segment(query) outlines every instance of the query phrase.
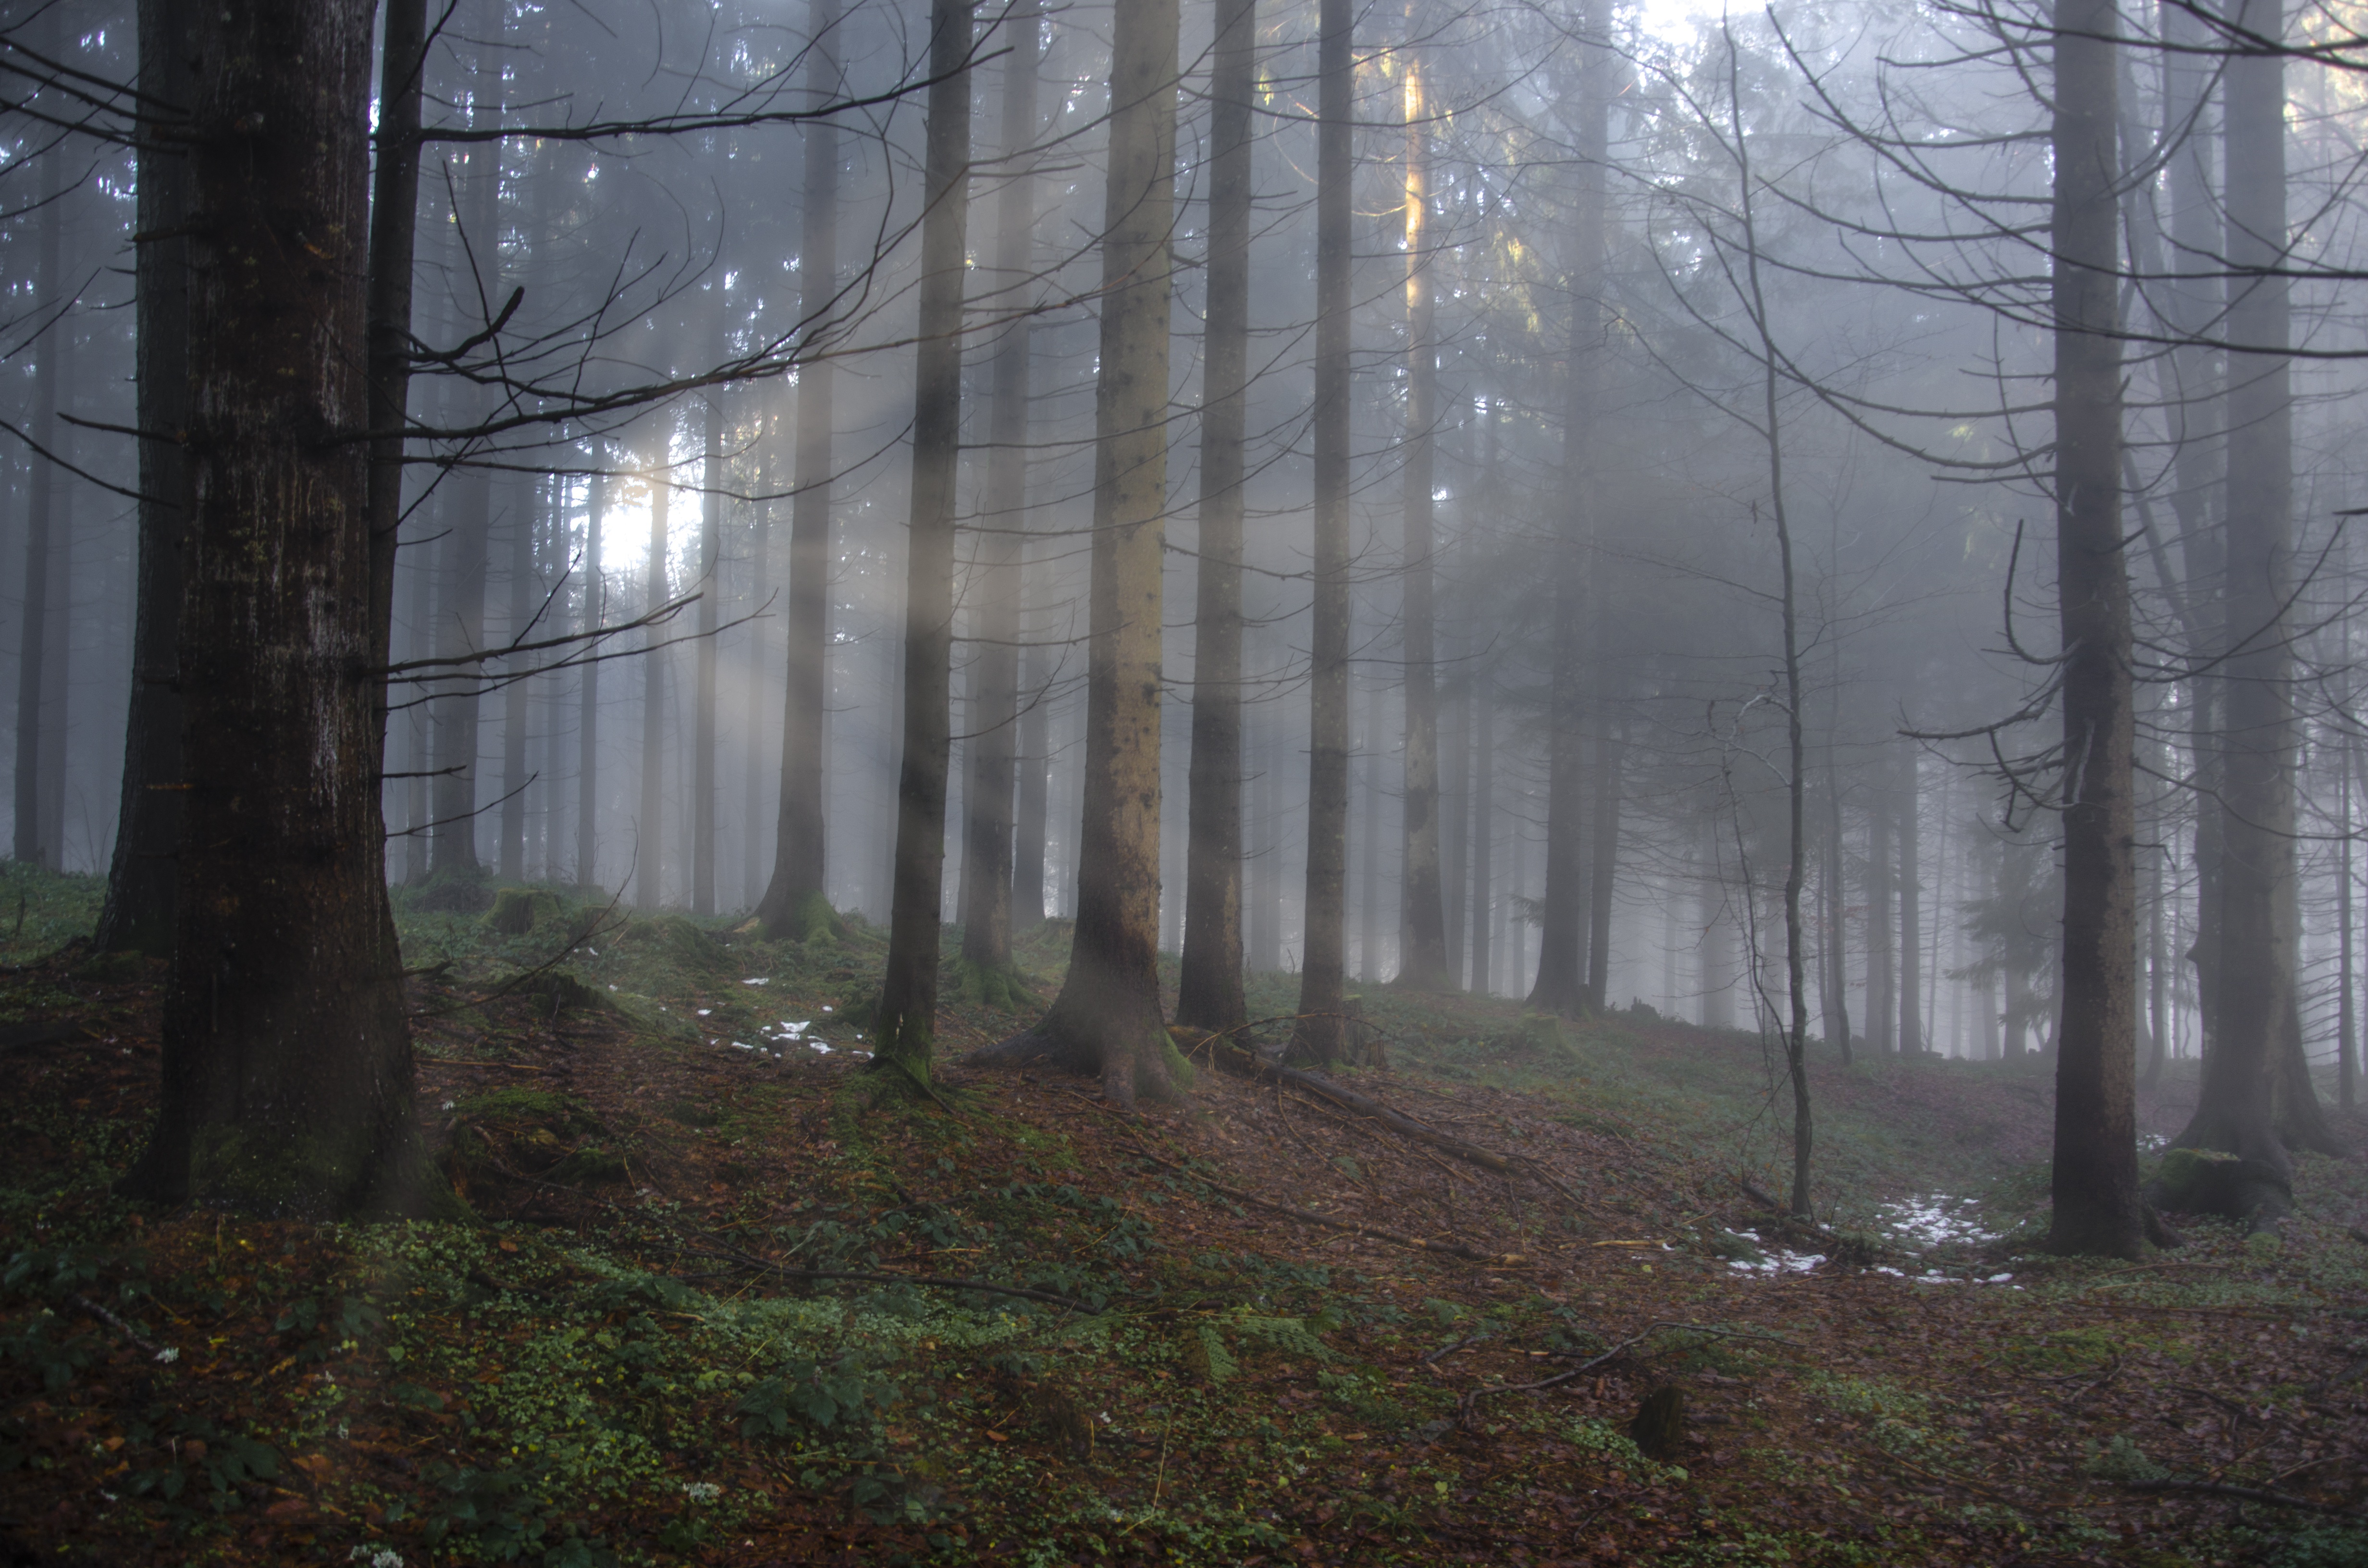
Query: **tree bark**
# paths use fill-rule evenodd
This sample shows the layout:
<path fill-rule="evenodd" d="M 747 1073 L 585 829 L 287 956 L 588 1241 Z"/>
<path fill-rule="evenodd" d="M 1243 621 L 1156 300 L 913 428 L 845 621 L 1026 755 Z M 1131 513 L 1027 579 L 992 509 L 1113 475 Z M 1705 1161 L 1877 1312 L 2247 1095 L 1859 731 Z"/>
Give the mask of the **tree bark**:
<path fill-rule="evenodd" d="M 710 387 L 703 395 L 704 437 L 700 578 L 699 643 L 695 653 L 695 723 L 692 757 L 691 913 L 701 917 L 714 915 L 716 907 L 715 861 L 717 768 L 717 639 L 722 597 L 722 517 L 725 468 L 726 418 L 723 386 Z M 729 353 L 723 285 L 720 275 L 715 283 L 713 334 L 710 364 L 722 363 Z"/>
<path fill-rule="evenodd" d="M 158 1121 L 126 1187 L 163 1202 L 190 1199 L 311 1218 L 426 1210 L 437 1187 L 418 1139 L 398 953 L 382 875 L 367 445 L 348 438 L 369 420 L 363 236 L 369 232 L 367 112 L 373 7 L 368 0 L 254 0 L 235 6 L 189 8 L 188 41 L 204 74 L 194 97 L 189 293 L 194 513 L 182 652 L 187 726 L 187 835 L 178 865 L 178 933 L 164 1011 L 164 1074 Z"/>
<path fill-rule="evenodd" d="M 1903 1056 L 1919 1053 L 1925 1049 L 1921 977 L 1922 940 L 1917 752 L 1911 747 L 1900 749 L 1896 790 L 1898 856 L 1898 993 L 1897 1049 Z"/>
<path fill-rule="evenodd" d="M 1401 58 L 1406 141 L 1404 199 L 1407 374 L 1403 498 L 1404 729 L 1399 985 L 1432 991 L 1450 985 L 1440 862 L 1439 738 L 1435 670 L 1434 574 L 1435 425 L 1437 421 L 1437 355 L 1428 231 L 1429 128 L 1419 51 L 1408 48 Z M 1407 0 L 1408 35 L 1417 28 L 1417 0 Z"/>
<path fill-rule="evenodd" d="M 643 913 L 655 913 L 662 904 L 664 869 L 663 775 L 667 628 L 653 623 L 644 631 L 640 659 L 643 690 L 640 770 L 633 869 L 634 904 Z M 655 417 L 643 466 L 648 488 L 651 520 L 646 550 L 643 612 L 649 615 L 669 600 L 669 515 L 672 492 L 671 452 L 674 411 L 668 406 Z"/>
<path fill-rule="evenodd" d="M 2050 1248 L 2058 1252 L 2135 1257 L 2146 1242 L 2146 1215 L 2138 1193 L 2135 1089 L 2135 986 L 2134 741 L 2131 608 L 2121 519 L 2122 399 L 2114 192 L 2118 176 L 2116 17 L 2112 0 L 2058 0 L 2055 16 L 2053 271 L 2055 357 L 2056 507 L 2064 761 L 2064 899 Z"/>
<path fill-rule="evenodd" d="M 1840 778 L 1829 735 L 1827 750 L 1825 801 L 1827 813 L 1821 885 L 1827 908 L 1823 947 L 1825 964 L 1823 1022 L 1827 1041 L 1836 1047 L 1845 1066 L 1852 1061 L 1851 1028 L 1848 1004 L 1847 922 L 1847 884 L 1844 873 L 1844 825 Z"/>
<path fill-rule="evenodd" d="M 756 916 L 772 939 L 803 939 L 834 925 L 826 896 L 826 748 L 830 600 L 834 366 L 828 358 L 815 358 L 798 368 L 794 491 L 790 540 L 780 794 L 773 869 Z M 800 301 L 802 329 L 810 340 L 824 328 L 837 293 L 837 229 L 839 179 L 838 132 L 830 120 L 806 122 L 801 217 Z M 811 0 L 808 97 L 817 105 L 837 95 L 839 0 Z"/>
<path fill-rule="evenodd" d="M 1069 969 L 1061 993 L 1034 1029 L 990 1049 L 1003 1059 L 1045 1058 L 1072 1070 L 1099 1072 L 1106 1096 L 1121 1105 L 1177 1095 L 1158 992 L 1161 614 L 1172 259 L 1167 246 L 1173 216 L 1178 29 L 1178 0 L 1137 0 L 1116 10 L 1110 72 L 1110 114 L 1097 405 L 1096 483 L 1088 619 L 1087 706 L 1076 924 Z"/>
<path fill-rule="evenodd" d="M 598 858 L 599 690 L 601 664 L 588 661 L 583 667 L 579 699 L 578 745 L 578 795 L 575 880 L 579 891 L 594 889 Z M 605 624 L 605 579 L 602 563 L 602 537 L 609 482 L 605 472 L 596 472 L 589 483 L 586 511 L 585 567 L 580 631 L 588 635 Z"/>
<path fill-rule="evenodd" d="M 1587 680 L 1589 548 L 1592 521 L 1587 498 L 1606 322 L 1600 298 L 1605 239 L 1605 166 L 1609 125 L 1602 6 L 1590 2 L 1586 11 L 1576 130 L 1576 170 L 1569 268 L 1570 324 L 1558 536 L 1551 543 L 1555 606 L 1548 713 L 1547 844 L 1537 976 L 1526 1004 L 1535 1010 L 1577 1015 L 1588 1006 L 1582 952 L 1589 911 L 1585 890 L 1583 694 Z"/>
<path fill-rule="evenodd" d="M 529 797 L 529 679 L 518 672 L 530 666 L 531 654 L 513 663 L 503 687 L 503 754 L 498 870 L 505 881 L 522 881 L 527 873 L 527 846 Z M 537 614 L 536 534 L 541 514 L 541 485 L 529 476 L 506 475 L 510 530 L 506 638 L 518 641 Z"/>
<path fill-rule="evenodd" d="M 56 573 L 53 552 L 62 541 L 56 539 L 59 483 L 56 465 L 47 454 L 59 452 L 56 415 L 64 383 L 63 369 L 73 352 L 74 318 L 62 312 L 50 324 L 36 351 L 31 390 L 30 431 L 40 450 L 28 453 L 19 676 L 17 698 L 14 791 L 14 859 L 52 870 L 60 869 L 60 850 L 42 786 L 52 759 L 45 755 L 56 716 L 48 707 L 54 673 L 45 667 L 55 637 L 50 620 Z M 67 213 L 71 149 L 58 145 L 44 155 L 31 291 L 36 311 L 60 312 L 62 230 Z M 59 30 L 54 16 L 44 22 L 51 35 Z"/>
<path fill-rule="evenodd" d="M 978 536 L 973 593 L 978 635 L 967 746 L 969 767 L 964 794 L 963 959 L 984 971 L 1008 971 L 1012 965 L 1015 801 L 1019 733 L 1022 538 L 1027 514 L 1027 443 L 1032 387 L 1032 323 L 1022 314 L 1006 324 L 994 350 L 990 446 L 984 506 L 987 530 Z M 1004 21 L 1008 55 L 1003 78 L 1001 142 L 1006 160 L 1021 160 L 1036 140 L 1042 0 L 1019 0 Z M 996 309 L 1004 313 L 1027 304 L 1037 191 L 1030 164 L 1014 163 L 1006 168 L 997 204 L 995 268 Z"/>
<path fill-rule="evenodd" d="M 146 239 L 135 248 L 137 426 L 154 434 L 139 442 L 138 556 L 131 687 L 116 838 L 106 896 L 92 943 L 96 952 L 169 953 L 175 924 L 175 868 L 186 791 L 159 787 L 181 783 L 181 722 L 177 643 L 191 509 L 190 470 L 181 436 L 189 426 L 187 217 L 190 197 L 184 117 L 195 86 L 187 18 L 171 0 L 141 0 L 137 13 L 140 105 L 136 228 Z"/>
<path fill-rule="evenodd" d="M 1349 734 L 1350 305 L 1354 64 L 1352 0 L 1320 0 L 1318 57 L 1316 299 L 1317 312 L 1313 422 L 1314 470 L 1313 620 L 1309 676 L 1310 745 L 1302 983 L 1292 1051 L 1324 1064 L 1343 1054 Z"/>
<path fill-rule="evenodd" d="M 1242 917 L 1243 842 L 1242 640 L 1245 385 L 1248 338 L 1249 246 L 1253 199 L 1251 109 L 1256 88 L 1256 0 L 1218 0 L 1212 62 L 1208 274 L 1204 346 L 1195 652 L 1188 808 L 1190 835 L 1184 936 L 1176 1017 L 1178 1023 L 1211 1031 L 1233 1028 L 1246 1021 Z"/>
<path fill-rule="evenodd" d="M 1588 1005 L 1598 1012 L 1609 1006 L 1608 987 L 1611 975 L 1611 943 L 1622 796 L 1622 774 L 1626 739 L 1607 712 L 1603 719 L 1605 728 L 1597 744 L 1589 877 Z"/>
<path fill-rule="evenodd" d="M 903 721 L 888 953 L 877 1014 L 874 1067 L 893 1066 L 922 1085 L 929 1074 L 938 1001 L 951 721 L 951 658 L 954 615 L 955 510 L 962 403 L 962 345 L 971 102 L 972 6 L 968 0 L 933 0 L 919 310 L 905 616 Z"/>

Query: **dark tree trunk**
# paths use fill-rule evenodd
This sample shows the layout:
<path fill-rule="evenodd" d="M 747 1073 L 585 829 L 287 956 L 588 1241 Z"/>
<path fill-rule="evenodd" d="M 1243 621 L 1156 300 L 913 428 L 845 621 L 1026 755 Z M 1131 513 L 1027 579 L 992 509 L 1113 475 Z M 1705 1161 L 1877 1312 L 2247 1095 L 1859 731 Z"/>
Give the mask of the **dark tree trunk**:
<path fill-rule="evenodd" d="M 1434 577 L 1434 426 L 1437 420 L 1437 358 L 1427 228 L 1429 127 L 1419 51 L 1408 50 L 1400 60 L 1407 136 L 1404 199 L 1404 226 L 1406 253 L 1407 391 L 1403 506 L 1404 726 L 1402 860 L 1398 984 L 1437 990 L 1450 985 L 1440 863 L 1439 738 L 1435 670 Z M 1417 5 L 1408 0 L 1408 34 L 1417 28 Z"/>
<path fill-rule="evenodd" d="M 1197 604 L 1189 790 L 1189 846 L 1184 937 L 1176 1016 L 1178 1023 L 1211 1030 L 1233 1028 L 1246 1021 L 1242 920 L 1243 840 L 1242 596 L 1245 387 L 1248 337 L 1249 245 L 1253 198 L 1251 111 L 1256 87 L 1256 0 L 1219 0 L 1212 66 L 1208 273 L 1204 353 Z"/>
<path fill-rule="evenodd" d="M 1587 684 L 1587 582 L 1592 521 L 1587 499 L 1605 319 L 1600 296 L 1605 244 L 1605 165 L 1609 120 L 1599 21 L 1589 8 L 1589 39 L 1582 42 L 1570 260 L 1570 319 L 1561 494 L 1555 500 L 1560 532 L 1551 545 L 1555 604 L 1548 714 L 1547 840 L 1538 971 L 1527 1005 L 1536 1010 L 1575 1015 L 1587 1009 L 1588 991 L 1582 949 L 1588 932 L 1588 907 L 1585 889 L 1583 692 Z"/>
<path fill-rule="evenodd" d="M 167 0 L 141 0 L 138 9 L 139 85 L 142 95 L 135 226 L 146 239 L 136 249 L 138 427 L 158 434 L 139 443 L 138 571 L 131 699 L 116 839 L 107 892 L 93 943 L 96 952 L 169 953 L 175 926 L 175 868 L 186 793 L 181 790 L 181 716 L 177 646 L 191 508 L 190 469 L 179 434 L 188 427 L 188 152 L 178 133 L 195 86 L 185 8 Z"/>
<path fill-rule="evenodd" d="M 972 6 L 967 0 L 933 0 L 920 288 L 905 615 L 903 720 L 889 946 L 876 1019 L 875 1066 L 892 1065 L 923 1084 L 929 1074 L 938 999 L 951 721 L 951 656 L 954 617 L 955 514 L 962 400 L 962 331 L 971 103 Z"/>
<path fill-rule="evenodd" d="M 1380 737 L 1383 730 L 1383 714 L 1384 700 L 1378 681 L 1369 678 L 1351 689 L 1361 689 L 1362 722 L 1354 730 L 1351 753 L 1360 806 L 1350 816 L 1359 851 L 1357 874 L 1359 978 L 1368 985 L 1382 979 L 1380 949 L 1382 941 L 1378 866 L 1382 810 Z"/>
<path fill-rule="evenodd" d="M 164 1077 L 158 1122 L 127 1187 L 160 1201 L 198 1200 L 311 1218 L 425 1209 L 435 1187 L 415 1123 L 413 1065 L 381 855 L 366 445 L 347 438 L 369 419 L 362 244 L 368 222 L 367 113 L 373 8 L 368 0 L 261 0 L 238 7 L 189 9 L 190 57 L 211 67 L 195 94 L 190 246 L 191 459 L 196 499 L 184 623 L 188 833 L 179 861 L 178 934 L 164 1011 Z M 282 243 L 290 230 L 317 237 L 327 256 Z"/>
<path fill-rule="evenodd" d="M 596 887 L 598 809 L 598 739 L 600 663 L 588 661 L 583 667 L 579 695 L 578 788 L 575 881 L 580 890 Z M 605 624 L 605 579 L 602 563 L 602 537 L 609 482 L 606 473 L 596 472 L 588 486 L 581 631 L 588 635 Z M 587 640 L 586 648 L 596 647 Z"/>
<path fill-rule="evenodd" d="M 1868 1046 L 1873 1054 L 1886 1055 L 1895 1051 L 1896 994 L 1894 941 L 1894 915 L 1893 804 L 1878 767 L 1867 807 L 1869 851 L 1866 882 L 1866 915 Z"/>
<path fill-rule="evenodd" d="M 978 536 L 973 594 L 977 635 L 964 801 L 963 959 L 984 971 L 1008 971 L 1011 966 L 1016 772 L 1018 766 L 1023 529 L 1026 518 L 1032 343 L 1031 321 L 1023 314 L 1007 324 L 994 350 L 990 449 L 984 505 L 987 530 Z M 1006 160 L 1020 158 L 1036 140 L 1042 0 L 1019 0 L 1002 26 L 1010 54 L 1004 69 L 1001 138 Z M 1005 312 L 1020 309 L 1028 299 L 1037 187 L 1025 165 L 1008 166 L 997 203 L 995 266 L 996 308 Z"/>
<path fill-rule="evenodd" d="M 1349 489 L 1351 199 L 1354 103 L 1353 6 L 1351 0 L 1320 0 L 1318 52 L 1316 323 L 1314 413 L 1314 597 L 1309 681 L 1310 744 L 1302 982 L 1292 1051 L 1320 1063 L 1337 1061 L 1344 1047 L 1346 873 L 1349 791 L 1349 627 L 1350 612 Z"/>
<path fill-rule="evenodd" d="M 2058 1252 L 2135 1257 L 2146 1242 L 2146 1214 L 2138 1194 L 2135 1090 L 2135 985 L 2134 741 L 2131 608 L 2121 519 L 2122 399 L 2114 196 L 2118 172 L 2116 16 L 2112 0 L 2058 0 L 2055 45 L 2053 293 L 2055 322 L 2056 515 L 2064 737 L 2064 903 L 2053 1175 L 2054 1207 L 2048 1245 Z"/>
<path fill-rule="evenodd" d="M 56 415 L 73 347 L 74 317 L 62 312 L 60 252 L 73 151 L 61 145 L 44 154 L 31 292 L 34 310 L 56 314 L 36 347 L 31 388 L 30 435 L 40 450 L 28 453 L 26 533 L 16 721 L 14 858 L 22 863 L 59 869 L 60 855 L 43 789 L 55 716 L 48 708 L 53 673 L 45 667 L 55 639 L 50 619 L 56 573 L 53 551 L 71 538 L 58 539 L 58 466 L 48 454 L 59 451 Z M 44 23 L 52 35 L 58 29 L 54 15 Z"/>
<path fill-rule="evenodd" d="M 833 447 L 833 364 L 825 358 L 801 364 L 798 374 L 795 483 L 791 528 L 780 791 L 773 870 L 756 915 L 770 937 L 802 939 L 834 924 L 827 902 L 825 835 L 830 557 Z M 806 123 L 802 203 L 800 313 L 809 338 L 825 328 L 837 294 L 837 224 L 839 178 L 837 130 L 827 119 Z M 838 94 L 839 0 L 811 0 L 808 97 L 816 105 Z"/>
<path fill-rule="evenodd" d="M 1178 28 L 1178 0 L 1134 0 L 1116 12 L 1110 74 L 1110 131 L 1104 231 L 1085 765 L 1077 872 L 1077 911 L 1069 970 L 1061 993 L 1036 1028 L 994 1049 L 1004 1057 L 1044 1056 L 1074 1070 L 1099 1071 L 1105 1095 L 1121 1105 L 1176 1095 L 1158 988 L 1161 615 L 1172 260 L 1167 247 L 1173 214 Z"/>
<path fill-rule="evenodd" d="M 1016 761 L 1018 773 L 1013 853 L 1012 925 L 1015 935 L 1024 935 L 1043 924 L 1048 915 L 1045 892 L 1050 771 L 1049 744 L 1050 663 L 1043 650 L 1031 644 L 1025 650 L 1021 711 Z M 1023 558 L 1022 576 L 1025 592 L 1026 567 Z"/>

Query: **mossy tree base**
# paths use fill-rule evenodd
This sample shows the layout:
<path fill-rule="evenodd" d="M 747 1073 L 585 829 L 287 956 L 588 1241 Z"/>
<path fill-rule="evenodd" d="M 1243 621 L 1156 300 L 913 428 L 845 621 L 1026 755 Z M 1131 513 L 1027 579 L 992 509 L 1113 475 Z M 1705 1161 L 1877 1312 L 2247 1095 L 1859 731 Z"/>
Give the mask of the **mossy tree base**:
<path fill-rule="evenodd" d="M 996 1011 L 1015 1011 L 1037 1005 L 1039 999 L 1017 968 L 1008 963 L 999 965 L 977 962 L 966 958 L 957 958 L 951 965 L 950 994 Z"/>

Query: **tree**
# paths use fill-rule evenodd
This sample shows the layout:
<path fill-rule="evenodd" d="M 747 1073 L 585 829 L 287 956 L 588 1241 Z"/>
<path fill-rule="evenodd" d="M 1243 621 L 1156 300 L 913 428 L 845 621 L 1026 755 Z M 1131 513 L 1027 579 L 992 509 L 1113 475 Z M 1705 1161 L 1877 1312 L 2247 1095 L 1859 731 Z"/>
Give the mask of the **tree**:
<path fill-rule="evenodd" d="M 1027 288 L 1037 205 L 1031 163 L 1020 163 L 1007 169 L 997 205 L 995 271 L 1004 311 L 1013 312 L 993 351 L 994 381 L 984 532 L 979 535 L 973 591 L 978 644 L 973 665 L 967 778 L 963 793 L 962 955 L 986 996 L 1009 998 L 1013 986 L 1011 946 L 1014 875 L 1015 788 L 1019 749 L 1021 556 L 1027 493 L 1032 321 L 1017 291 Z M 1018 0 L 1002 24 L 1010 51 L 1003 76 L 1002 143 L 1006 160 L 1026 159 L 1037 134 L 1037 83 L 1042 9 L 1041 0 Z"/>
<path fill-rule="evenodd" d="M 1400 57 L 1406 140 L 1403 217 L 1406 253 L 1406 387 L 1403 496 L 1404 749 L 1399 983 L 1417 989 L 1442 989 L 1450 983 L 1442 885 L 1434 600 L 1434 427 L 1438 421 L 1438 362 L 1429 234 L 1430 108 L 1426 102 L 1421 52 L 1411 40 Z M 1408 33 L 1417 26 L 1417 0 L 1407 0 Z"/>
<path fill-rule="evenodd" d="M 163 1091 L 157 1121 L 126 1187 L 158 1201 L 199 1199 L 307 1217 L 425 1210 L 437 1188 L 417 1133 L 399 958 L 381 872 L 366 444 L 338 437 L 366 427 L 370 403 L 365 345 L 369 85 L 373 6 L 366 0 L 248 0 L 188 11 L 186 40 L 197 69 L 189 122 L 190 548 L 182 649 L 188 790 L 177 895 L 178 934 L 165 1002 Z"/>
<path fill-rule="evenodd" d="M 889 947 L 875 1022 L 875 1068 L 894 1067 L 920 1085 L 928 1082 L 936 1020 L 951 725 L 950 687 L 961 406 L 961 373 L 971 98 L 967 62 L 973 49 L 972 0 L 933 0 L 919 314 L 916 371 L 911 501 L 905 607 L 903 718 Z"/>
<path fill-rule="evenodd" d="M 787 669 L 775 864 L 756 915 L 770 937 L 803 939 L 837 925 L 824 887 L 826 869 L 825 744 L 827 732 L 830 548 L 833 458 L 833 361 L 825 356 L 799 370 L 785 642 Z M 799 311 L 809 330 L 822 324 L 837 300 L 837 230 L 839 176 L 838 132 L 830 119 L 818 118 L 806 122 L 801 223 Z M 838 0 L 813 0 L 810 12 L 809 97 L 819 106 L 838 96 Z"/>
<path fill-rule="evenodd" d="M 1350 0 L 1323 0 L 1319 14 L 1316 232 L 1317 308 L 1314 415 L 1314 596 L 1309 677 L 1310 731 L 1307 835 L 1301 991 L 1292 1051 L 1318 1062 L 1335 1062 L 1344 1051 L 1345 943 L 1347 834 L 1349 801 L 1349 640 L 1350 608 L 1350 314 L 1353 117 L 1353 9 Z"/>
<path fill-rule="evenodd" d="M 1188 886 L 1176 1021 L 1208 1031 L 1234 1028 L 1248 1017 L 1243 988 L 1242 871 L 1243 714 L 1242 710 L 1244 446 L 1253 192 L 1251 114 L 1256 85 L 1256 0 L 1218 0 L 1211 83 L 1209 249 L 1203 369 L 1198 568 L 1189 811 Z"/>
<path fill-rule="evenodd" d="M 2120 25 L 2113 0 L 2057 0 L 2054 24 L 2052 288 L 2055 320 L 2055 505 L 2062 725 L 2064 914 L 2053 1170 L 2054 1208 L 2047 1245 L 2059 1252 L 2135 1257 L 2146 1242 L 2146 1212 L 2138 1193 L 2135 1089 L 2136 960 L 2131 606 L 2122 526 L 2122 366 L 2115 188 L 2119 178 L 2116 40 Z"/>
<path fill-rule="evenodd" d="M 2290 1145 L 2340 1152 L 2324 1122 L 2302 1050 L 2297 983 L 2294 844 L 2299 735 L 2292 688 L 2292 411 L 2286 182 L 2284 57 L 2276 51 L 2240 51 L 2226 64 L 2227 338 L 2237 350 L 2226 389 L 2225 680 L 2222 685 L 2217 1010 L 2196 1114 L 2176 1142 L 2235 1153 L 2250 1170 L 2232 1206 L 2273 1221 L 2291 1199 Z M 2282 0 L 2241 0 L 2236 25 L 2263 39 L 2283 39 Z"/>
<path fill-rule="evenodd" d="M 1164 1027 L 1157 973 L 1160 772 L 1161 585 L 1166 488 L 1176 103 L 1178 86 L 1178 0 L 1137 0 L 1118 9 L 1114 22 L 1096 413 L 1094 516 L 1089 588 L 1087 693 L 1076 926 L 1064 988 L 1036 1027 L 989 1050 L 999 1060 L 1047 1060 L 1070 1071 L 1096 1073 L 1112 1101 L 1173 1097 L 1180 1086 Z"/>

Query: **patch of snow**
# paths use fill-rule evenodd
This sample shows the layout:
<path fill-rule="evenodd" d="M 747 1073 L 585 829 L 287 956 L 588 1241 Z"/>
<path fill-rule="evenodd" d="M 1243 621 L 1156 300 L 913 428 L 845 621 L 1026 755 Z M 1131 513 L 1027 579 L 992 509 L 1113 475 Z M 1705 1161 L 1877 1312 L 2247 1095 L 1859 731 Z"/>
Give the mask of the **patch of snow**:
<path fill-rule="evenodd" d="M 1996 1240 L 2000 1233 L 1985 1228 L 1975 1199 L 1930 1193 L 1878 1206 L 1878 1223 L 1890 1234 L 1918 1252 L 1948 1243 L 1984 1243 Z"/>
<path fill-rule="evenodd" d="M 769 977 L 745 978 L 741 983 L 745 985 L 760 986 L 769 983 Z"/>
<path fill-rule="evenodd" d="M 1738 1260 L 1730 1262 L 1729 1267 L 1737 1271 L 1771 1277 L 1788 1273 L 1806 1273 L 1827 1261 L 1824 1255 L 1805 1255 L 1779 1249 L 1770 1251 L 1763 1261 L 1754 1262 Z"/>

